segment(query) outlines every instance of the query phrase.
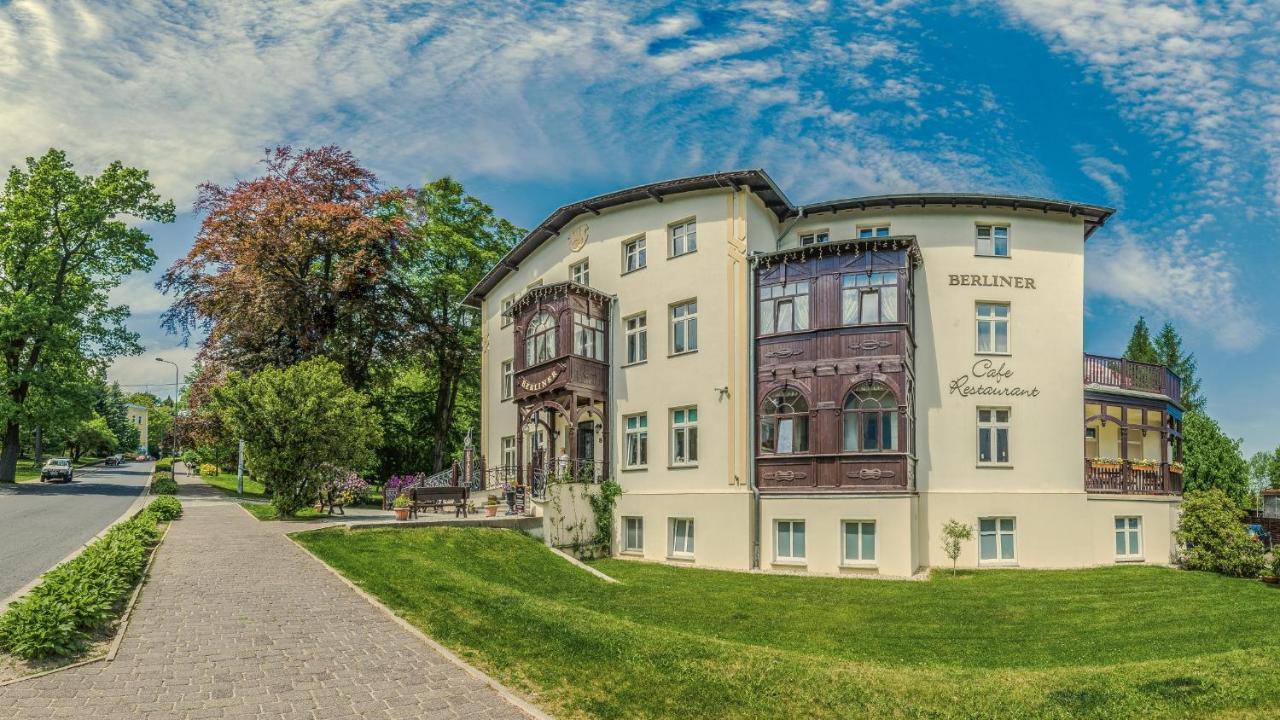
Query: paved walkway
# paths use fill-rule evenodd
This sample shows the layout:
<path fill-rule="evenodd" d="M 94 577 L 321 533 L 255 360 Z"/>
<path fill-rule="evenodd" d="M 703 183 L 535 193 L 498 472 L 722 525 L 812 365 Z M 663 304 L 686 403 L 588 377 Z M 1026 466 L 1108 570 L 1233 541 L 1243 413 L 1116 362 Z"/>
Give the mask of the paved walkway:
<path fill-rule="evenodd" d="M 0 688 L 0 716 L 7 718 L 166 718 L 309 718 L 523 718 L 528 716 L 482 680 L 474 676 L 392 620 L 283 536 L 286 524 L 256 521 L 241 509 L 184 483 L 182 495 L 193 495 L 183 518 L 173 524 L 156 558 L 116 660 L 99 662 Z"/>

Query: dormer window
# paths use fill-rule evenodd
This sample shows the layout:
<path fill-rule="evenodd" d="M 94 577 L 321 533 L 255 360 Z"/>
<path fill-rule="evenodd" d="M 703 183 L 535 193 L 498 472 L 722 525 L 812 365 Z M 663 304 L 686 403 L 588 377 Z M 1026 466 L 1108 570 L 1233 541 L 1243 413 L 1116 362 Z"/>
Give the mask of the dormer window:
<path fill-rule="evenodd" d="M 863 239 L 883 237 L 888 237 L 890 234 L 890 225 L 877 225 L 875 226 L 861 226 L 857 228 L 857 235 L 858 239 Z"/>
<path fill-rule="evenodd" d="M 813 231 L 800 234 L 799 238 L 801 246 L 806 246 L 816 244 L 829 243 L 830 237 L 828 230 L 822 230 L 820 231 Z"/>
<path fill-rule="evenodd" d="M 530 367 L 552 359 L 556 354 L 556 323 L 554 318 L 550 313 L 540 312 L 532 319 L 526 331 L 526 367 Z"/>

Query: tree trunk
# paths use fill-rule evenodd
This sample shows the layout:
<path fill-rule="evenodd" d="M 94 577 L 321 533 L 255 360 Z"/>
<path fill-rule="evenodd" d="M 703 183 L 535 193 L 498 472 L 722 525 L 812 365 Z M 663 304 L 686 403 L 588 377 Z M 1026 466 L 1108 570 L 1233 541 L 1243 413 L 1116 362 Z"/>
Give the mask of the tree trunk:
<path fill-rule="evenodd" d="M 5 433 L 3 440 L 3 448 L 0 452 L 0 483 L 16 483 L 16 465 L 19 453 L 19 424 L 11 420 L 6 422 Z"/>
<path fill-rule="evenodd" d="M 447 448 L 459 380 L 458 372 L 455 368 L 442 365 L 440 378 L 437 388 L 437 394 L 435 406 L 433 472 L 438 472 L 442 470 L 447 456 Z"/>

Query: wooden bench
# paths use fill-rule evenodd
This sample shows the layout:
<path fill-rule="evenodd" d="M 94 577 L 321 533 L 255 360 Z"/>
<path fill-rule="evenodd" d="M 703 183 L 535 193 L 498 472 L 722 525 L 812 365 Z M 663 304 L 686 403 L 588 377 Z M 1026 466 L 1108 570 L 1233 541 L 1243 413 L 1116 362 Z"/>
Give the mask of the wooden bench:
<path fill-rule="evenodd" d="M 453 503 L 456 518 L 459 514 L 465 518 L 468 512 L 469 488 L 465 487 L 445 486 L 441 487 L 422 487 L 410 489 L 410 497 L 412 501 L 411 515 L 416 517 L 419 510 L 428 509 L 438 512 L 449 502 Z"/>

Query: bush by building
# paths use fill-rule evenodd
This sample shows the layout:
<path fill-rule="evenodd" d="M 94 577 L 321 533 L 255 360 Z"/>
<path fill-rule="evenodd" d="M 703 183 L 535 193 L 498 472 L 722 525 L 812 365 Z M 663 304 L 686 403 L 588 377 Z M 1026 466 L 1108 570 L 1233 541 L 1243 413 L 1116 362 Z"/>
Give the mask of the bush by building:
<path fill-rule="evenodd" d="M 1217 488 L 1185 493 L 1182 504 L 1182 513 L 1176 536 L 1183 549 L 1182 565 L 1188 569 L 1210 571 L 1237 577 L 1256 577 L 1263 569 L 1265 562 L 1264 549 L 1261 543 L 1249 534 L 1242 521 L 1244 512 L 1224 491 Z"/>

